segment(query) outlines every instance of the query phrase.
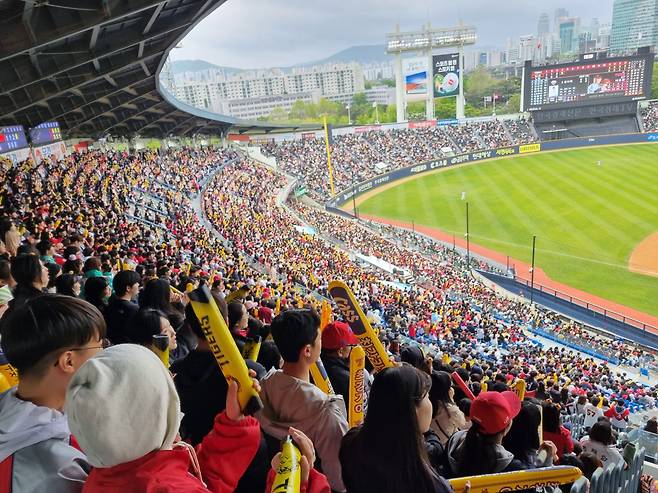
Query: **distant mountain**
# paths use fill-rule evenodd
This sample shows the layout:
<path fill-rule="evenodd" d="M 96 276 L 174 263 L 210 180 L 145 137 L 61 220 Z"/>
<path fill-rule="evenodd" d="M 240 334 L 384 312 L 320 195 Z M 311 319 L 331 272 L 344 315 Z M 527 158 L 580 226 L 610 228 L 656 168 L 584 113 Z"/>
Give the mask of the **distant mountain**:
<path fill-rule="evenodd" d="M 352 46 L 326 58 L 319 60 L 297 64 L 293 67 L 300 67 L 330 63 L 344 63 L 355 62 L 363 64 L 368 63 L 385 62 L 390 61 L 394 58 L 386 53 L 386 49 L 385 45 L 362 45 L 358 46 Z"/>
<path fill-rule="evenodd" d="M 292 68 L 303 67 L 333 63 L 346 63 L 355 62 L 363 64 L 370 63 L 384 62 L 392 60 L 392 57 L 385 53 L 385 45 L 362 45 L 350 47 L 323 59 L 301 63 L 286 67 L 278 67 L 285 71 L 291 70 Z M 177 60 L 172 62 L 172 69 L 175 74 L 186 72 L 197 72 L 210 69 L 223 70 L 228 74 L 235 74 L 249 70 L 232 67 L 219 66 L 203 60 Z"/>
<path fill-rule="evenodd" d="M 231 67 L 219 66 L 203 60 L 176 60 L 172 62 L 172 70 L 174 74 L 186 72 L 198 72 L 210 69 L 220 70 L 224 70 L 227 74 L 243 72 L 245 70 L 239 68 Z"/>

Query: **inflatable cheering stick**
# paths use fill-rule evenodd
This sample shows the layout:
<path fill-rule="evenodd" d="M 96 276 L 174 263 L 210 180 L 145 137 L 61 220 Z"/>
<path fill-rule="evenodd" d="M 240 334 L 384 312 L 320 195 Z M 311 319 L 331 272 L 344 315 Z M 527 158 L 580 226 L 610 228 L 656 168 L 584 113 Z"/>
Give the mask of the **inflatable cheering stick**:
<path fill-rule="evenodd" d="M 471 401 L 475 400 L 475 396 L 471 390 L 456 371 L 451 374 L 452 379 L 464 393 Z"/>
<path fill-rule="evenodd" d="M 467 481 L 471 484 L 470 493 L 499 493 L 516 491 L 546 487 L 554 487 L 563 484 L 574 483 L 582 474 L 579 468 L 570 466 L 556 466 L 545 468 L 513 472 L 493 474 L 452 479 L 448 481 L 455 492 L 463 491 Z"/>
<path fill-rule="evenodd" d="M 261 336 L 257 336 L 256 338 L 247 340 L 244 346 L 242 351 L 242 355 L 244 359 L 249 359 L 253 361 L 257 361 L 262 342 Z"/>
<path fill-rule="evenodd" d="M 333 281 L 329 283 L 328 289 L 331 296 L 339 308 L 343 316 L 358 339 L 368 358 L 374 367 L 375 371 L 379 371 L 385 368 L 394 366 L 381 342 L 372 328 L 370 323 L 361 308 L 358 304 L 354 295 L 349 287 L 343 281 Z"/>
<path fill-rule="evenodd" d="M 352 348 L 350 355 L 349 386 L 349 398 L 348 421 L 350 428 L 359 426 L 363 423 L 364 417 L 364 397 L 365 375 L 365 352 L 361 346 L 357 346 Z"/>
<path fill-rule="evenodd" d="M 19 380 L 17 371 L 8 361 L 1 349 L 0 352 L 0 392 L 3 392 L 8 389 L 17 385 Z"/>
<path fill-rule="evenodd" d="M 250 288 L 249 287 L 245 285 L 233 291 L 226 296 L 225 300 L 227 304 L 227 305 L 232 301 L 246 297 L 249 293 L 250 292 Z"/>
<path fill-rule="evenodd" d="M 335 393 L 325 368 L 320 358 L 310 367 L 311 376 L 315 385 L 327 395 L 334 395 Z"/>
<path fill-rule="evenodd" d="M 226 380 L 235 380 L 238 384 L 238 398 L 242 412 L 246 415 L 251 415 L 260 410 L 263 406 L 257 391 L 253 388 L 253 382 L 250 376 L 245 362 L 207 286 L 203 285 L 188 294 L 192 307 L 213 354 Z"/>
<path fill-rule="evenodd" d="M 288 434 L 282 443 L 281 450 L 280 460 L 272 486 L 271 493 L 299 493 L 301 486 L 301 454 L 297 446 L 293 443 L 292 439 Z"/>
<path fill-rule="evenodd" d="M 169 359 L 169 337 L 166 335 L 152 335 L 152 350 L 158 357 L 162 361 L 166 368 L 169 368 L 170 364 Z"/>

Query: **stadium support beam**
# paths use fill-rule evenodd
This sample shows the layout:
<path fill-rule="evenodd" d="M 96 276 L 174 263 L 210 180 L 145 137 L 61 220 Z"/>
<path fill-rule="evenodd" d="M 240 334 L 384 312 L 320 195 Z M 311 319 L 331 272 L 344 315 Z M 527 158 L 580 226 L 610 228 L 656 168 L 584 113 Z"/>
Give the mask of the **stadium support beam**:
<path fill-rule="evenodd" d="M 112 105 L 106 108 L 101 107 L 101 108 L 95 111 L 91 111 L 86 113 L 82 120 L 69 127 L 68 130 L 70 132 L 77 129 L 102 116 L 113 113 L 118 109 L 127 105 L 137 102 L 146 96 L 153 93 L 155 89 L 144 90 L 136 95 L 129 95 L 125 93 L 128 96 L 118 97 L 121 99 L 128 97 L 128 99 L 120 100 L 118 104 Z"/>
<path fill-rule="evenodd" d="M 157 113 L 158 109 L 158 106 L 169 105 L 164 101 L 156 101 L 149 105 L 145 108 L 140 111 L 131 114 L 111 126 L 106 127 L 105 131 L 109 133 L 110 130 L 132 119 L 136 119 L 145 113 L 152 112 L 156 112 L 160 117 L 163 113 Z"/>
<path fill-rule="evenodd" d="M 142 32 L 143 35 L 147 34 L 150 30 L 160 14 L 165 5 L 166 2 L 160 2 L 155 8 L 147 23 Z"/>
<path fill-rule="evenodd" d="M 136 85 L 140 85 L 149 81 L 154 76 L 145 78 L 139 73 L 136 74 L 128 87 L 112 88 L 109 92 L 99 95 L 97 91 L 90 95 L 82 94 L 78 96 L 84 101 L 81 103 L 74 102 L 72 98 L 68 98 L 64 101 L 67 105 L 60 105 L 61 109 L 57 112 L 53 112 L 52 116 L 47 120 L 57 120 L 65 117 L 66 114 L 76 110 L 81 110 L 98 102 L 99 99 L 104 98 L 108 98 L 120 95 L 125 92 L 132 95 L 136 95 L 140 92 L 132 86 Z M 78 89 L 73 89 L 72 92 L 82 92 Z"/>
<path fill-rule="evenodd" d="M 138 133 L 146 128 L 159 125 L 155 125 L 165 119 L 172 117 L 172 115 L 180 111 L 175 107 L 173 110 L 163 113 L 152 119 L 145 118 L 143 125 L 132 130 L 136 133 Z"/>
<path fill-rule="evenodd" d="M 120 72 L 133 65 L 137 65 L 143 60 L 147 60 L 161 55 L 163 50 L 154 50 L 147 53 L 140 59 L 127 59 L 124 63 L 112 68 L 94 75 L 76 84 L 61 87 L 54 92 L 44 94 L 42 97 L 33 99 L 26 103 L 17 107 L 5 108 L 0 107 L 0 111 L 6 110 L 6 114 L 0 114 L 0 117 L 16 114 L 36 105 L 46 102 L 54 98 L 59 97 L 69 92 L 101 79 L 104 79 L 105 75 L 112 75 Z M 143 72 L 140 70 L 141 77 L 143 78 Z"/>
<path fill-rule="evenodd" d="M 17 78 L 7 81 L 7 85 L 3 90 L 7 92 L 20 90 L 71 71 L 92 62 L 118 54 L 142 42 L 147 42 L 151 39 L 163 36 L 188 27 L 192 22 L 187 19 L 181 21 L 173 22 L 169 25 L 147 35 L 142 35 L 140 31 L 130 31 L 122 34 L 121 40 L 102 50 L 96 52 L 90 50 L 88 55 L 78 56 L 71 57 L 67 62 L 29 80 L 21 80 Z"/>
<path fill-rule="evenodd" d="M 0 48 L 0 62 L 26 53 L 32 49 L 38 50 L 51 43 L 62 42 L 68 38 L 92 29 L 97 25 L 103 26 L 114 23 L 122 19 L 136 15 L 145 10 L 153 8 L 154 4 L 153 0 L 139 0 L 121 1 L 113 7 L 110 16 L 105 9 L 81 27 L 79 22 L 63 26 L 56 30 L 34 30 L 38 23 L 38 16 L 46 14 L 45 9 L 38 9 L 34 9 L 35 0 L 25 0 L 25 6 L 23 16 L 23 25 L 30 38 L 29 41 L 17 38 L 14 44 L 21 44 L 14 49 L 6 51 Z M 35 12 L 41 10 L 45 12 Z"/>

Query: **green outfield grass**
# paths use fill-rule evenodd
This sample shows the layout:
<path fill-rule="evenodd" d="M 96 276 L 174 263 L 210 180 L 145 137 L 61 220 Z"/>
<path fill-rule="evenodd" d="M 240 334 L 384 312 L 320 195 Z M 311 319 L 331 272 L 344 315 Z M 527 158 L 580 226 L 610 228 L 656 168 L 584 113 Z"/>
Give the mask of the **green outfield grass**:
<path fill-rule="evenodd" d="M 359 206 L 360 212 L 439 228 L 444 231 L 461 235 L 465 232 L 465 202 L 460 199 L 463 191 L 469 204 L 471 241 L 530 263 L 532 236 L 537 235 L 537 264 L 554 280 L 658 316 L 658 278 L 632 273 L 627 270 L 628 259 L 635 246 L 650 234 L 658 230 L 658 145 L 633 145 L 535 154 L 474 164 L 429 175 L 403 183 L 372 197 Z"/>

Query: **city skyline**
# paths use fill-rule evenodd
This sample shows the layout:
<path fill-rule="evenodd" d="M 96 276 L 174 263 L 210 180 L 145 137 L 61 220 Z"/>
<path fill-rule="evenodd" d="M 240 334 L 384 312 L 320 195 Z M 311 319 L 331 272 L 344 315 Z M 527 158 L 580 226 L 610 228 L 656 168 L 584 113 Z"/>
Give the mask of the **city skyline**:
<path fill-rule="evenodd" d="M 404 5 L 400 2 L 365 0 L 350 4 L 349 10 L 314 2 L 291 0 L 283 4 L 259 0 L 229 0 L 194 29 L 182 42 L 182 48 L 172 51 L 173 59 L 201 59 L 219 65 L 247 68 L 264 68 L 289 65 L 321 59 L 353 45 L 383 44 L 385 33 L 393 30 L 398 21 L 402 30 L 418 29 L 430 19 L 434 26 L 450 26 L 458 23 L 460 19 L 477 27 L 479 36 L 477 49 L 504 48 L 508 38 L 517 38 L 523 35 L 536 35 L 540 13 L 547 13 L 552 26 L 556 9 L 565 7 L 571 16 L 580 16 L 585 26 L 596 16 L 602 24 L 611 21 L 613 0 L 582 0 L 574 5 L 565 5 L 564 0 L 546 0 L 538 4 L 521 0 L 511 0 L 497 6 L 493 13 L 487 0 L 471 0 L 464 5 L 457 4 L 441 6 L 436 2 L 425 1 L 414 5 Z"/>

